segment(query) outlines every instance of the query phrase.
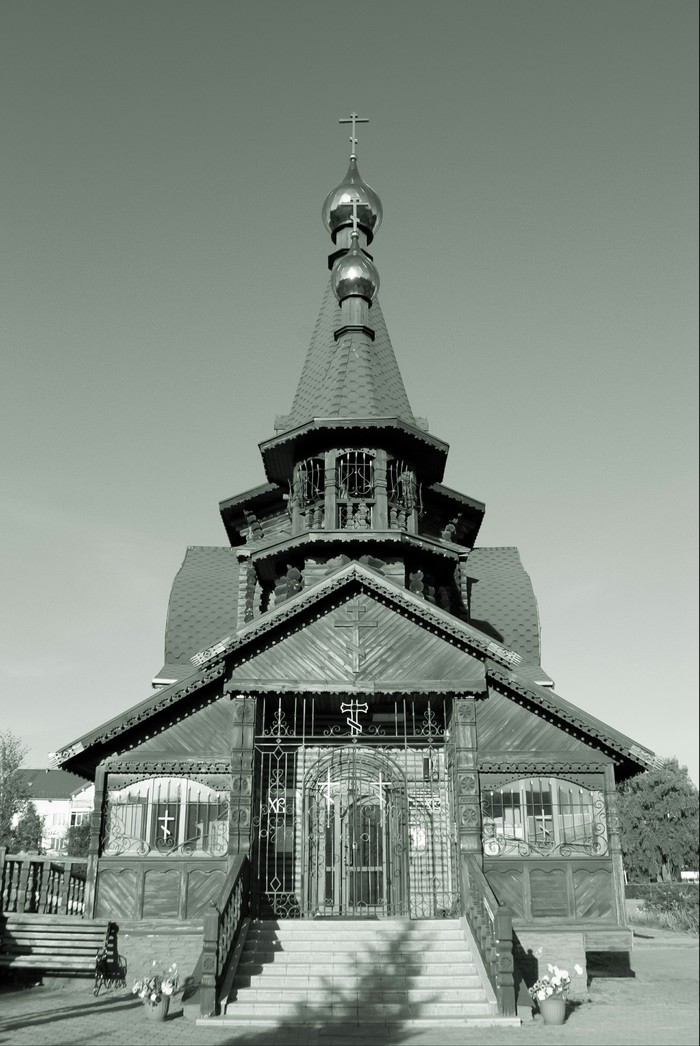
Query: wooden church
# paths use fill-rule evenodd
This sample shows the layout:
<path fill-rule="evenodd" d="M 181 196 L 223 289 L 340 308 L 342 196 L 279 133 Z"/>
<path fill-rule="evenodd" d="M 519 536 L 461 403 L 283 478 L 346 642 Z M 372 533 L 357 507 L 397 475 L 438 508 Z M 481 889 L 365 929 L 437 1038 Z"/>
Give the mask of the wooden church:
<path fill-rule="evenodd" d="M 219 547 L 189 547 L 174 581 L 167 614 L 164 663 L 148 696 L 57 753 L 59 766 L 96 782 L 86 914 L 134 925 L 140 921 L 197 926 L 220 907 L 232 869 L 248 868 L 239 903 L 252 920 L 463 920 L 473 933 L 491 932 L 483 958 L 500 967 L 500 985 L 513 985 L 507 933 L 511 933 L 516 956 L 534 951 L 557 936 L 568 956 L 631 945 L 624 914 L 623 872 L 614 812 L 614 783 L 647 768 L 654 755 L 558 695 L 541 665 L 538 605 L 516 548 L 478 546 L 484 503 L 442 484 L 448 448 L 411 409 L 377 296 L 379 277 L 370 250 L 383 218 L 380 198 L 357 171 L 353 117 L 352 153 L 347 173 L 323 204 L 323 218 L 332 241 L 329 281 L 289 414 L 275 419 L 274 434 L 260 445 L 266 482 L 219 505 L 227 543 Z"/>

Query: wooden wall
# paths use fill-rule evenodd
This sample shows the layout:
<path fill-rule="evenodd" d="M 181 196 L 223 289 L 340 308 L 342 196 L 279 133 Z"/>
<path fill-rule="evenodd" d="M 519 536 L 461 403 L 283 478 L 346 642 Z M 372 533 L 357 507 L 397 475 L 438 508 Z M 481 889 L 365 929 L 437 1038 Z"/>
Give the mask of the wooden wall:
<path fill-rule="evenodd" d="M 95 917 L 119 920 L 164 920 L 202 922 L 210 901 L 218 897 L 227 872 L 227 859 L 205 860 L 129 858 L 101 858 L 98 863 Z"/>
<path fill-rule="evenodd" d="M 487 858 L 484 863 L 484 872 L 497 898 L 511 908 L 515 917 L 526 920 L 554 919 L 558 921 L 585 920 L 602 920 L 617 924 L 612 859 L 569 860 L 500 858 L 491 860 Z"/>

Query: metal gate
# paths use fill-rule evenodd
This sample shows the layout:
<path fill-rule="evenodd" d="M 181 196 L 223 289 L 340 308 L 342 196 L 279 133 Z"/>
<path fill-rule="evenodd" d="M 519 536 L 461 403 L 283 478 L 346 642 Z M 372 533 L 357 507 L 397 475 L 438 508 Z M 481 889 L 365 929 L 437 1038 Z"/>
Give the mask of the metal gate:
<path fill-rule="evenodd" d="M 457 913 L 458 889 L 455 868 L 455 831 L 445 753 L 445 703 L 403 699 L 371 708 L 367 702 L 313 698 L 261 699 L 256 740 L 252 854 L 257 914 L 265 917 L 374 917 L 408 915 L 417 919 Z"/>

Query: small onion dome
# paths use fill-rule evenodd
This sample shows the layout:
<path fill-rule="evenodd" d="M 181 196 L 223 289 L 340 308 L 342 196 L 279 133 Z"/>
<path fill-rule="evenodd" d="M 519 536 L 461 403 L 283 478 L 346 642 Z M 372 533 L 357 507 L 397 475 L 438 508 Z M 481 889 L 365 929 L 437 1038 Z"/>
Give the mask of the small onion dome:
<path fill-rule="evenodd" d="M 368 244 L 372 242 L 373 234 L 381 224 L 383 213 L 381 201 L 378 195 L 360 176 L 355 156 L 351 156 L 348 170 L 342 182 L 328 194 L 322 208 L 322 219 L 334 240 L 337 232 L 340 228 L 352 226 L 352 205 L 350 201 L 354 197 L 358 197 L 357 210 L 357 222 L 366 234 Z"/>
<path fill-rule="evenodd" d="M 356 230 L 351 235 L 351 246 L 347 253 L 343 255 L 336 260 L 331 273 L 331 283 L 334 294 L 339 302 L 351 296 L 364 298 L 370 305 L 379 287 L 379 276 L 376 268 L 372 261 L 363 253 L 359 246 L 359 235 Z"/>

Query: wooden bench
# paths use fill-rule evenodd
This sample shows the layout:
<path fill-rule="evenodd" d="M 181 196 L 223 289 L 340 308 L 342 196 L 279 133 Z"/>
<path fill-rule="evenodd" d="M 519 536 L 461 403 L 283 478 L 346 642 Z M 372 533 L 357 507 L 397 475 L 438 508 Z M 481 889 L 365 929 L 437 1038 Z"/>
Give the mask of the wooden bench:
<path fill-rule="evenodd" d="M 96 989 L 99 990 L 98 982 L 107 983 L 114 978 L 119 959 L 116 944 L 117 924 L 99 920 L 86 920 L 58 916 L 20 915 L 10 913 L 0 917 L 0 969 L 79 974 L 96 976 Z"/>

